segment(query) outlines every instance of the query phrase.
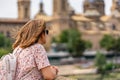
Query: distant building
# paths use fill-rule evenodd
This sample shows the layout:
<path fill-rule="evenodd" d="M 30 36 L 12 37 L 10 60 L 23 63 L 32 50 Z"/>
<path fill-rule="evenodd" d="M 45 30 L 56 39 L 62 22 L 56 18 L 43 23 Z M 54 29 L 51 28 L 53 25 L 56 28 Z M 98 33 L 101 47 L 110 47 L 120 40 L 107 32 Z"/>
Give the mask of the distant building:
<path fill-rule="evenodd" d="M 37 12 L 34 18 L 37 19 L 44 19 L 47 23 L 52 25 L 52 30 L 49 36 L 50 36 L 49 41 L 52 39 L 50 38 L 56 36 L 62 32 L 60 31 L 71 28 L 76 28 L 80 30 L 81 33 L 82 31 L 82 38 L 91 41 L 93 44 L 93 48 L 92 46 L 91 50 L 97 50 L 101 49 L 99 45 L 99 42 L 103 36 L 103 35 L 108 34 L 112 35 L 116 37 L 120 36 L 120 0 L 113 0 L 113 4 L 111 8 L 111 14 L 110 16 L 106 16 L 105 13 L 104 8 L 105 10 L 105 5 L 103 0 L 84 0 L 83 6 L 84 10 L 83 14 L 75 14 L 74 10 L 70 5 L 68 2 L 68 0 L 53 0 L 53 15 L 51 16 L 47 16 L 43 9 L 44 5 L 42 1 L 40 4 L 40 8 L 38 14 Z M 18 27 L 20 27 L 25 24 L 29 19 L 30 21 L 30 7 L 31 1 L 29 0 L 18 0 L 18 18 L 16 19 L 0 19 L 0 33 L 2 33 L 9 37 L 11 37 L 12 30 Z"/>

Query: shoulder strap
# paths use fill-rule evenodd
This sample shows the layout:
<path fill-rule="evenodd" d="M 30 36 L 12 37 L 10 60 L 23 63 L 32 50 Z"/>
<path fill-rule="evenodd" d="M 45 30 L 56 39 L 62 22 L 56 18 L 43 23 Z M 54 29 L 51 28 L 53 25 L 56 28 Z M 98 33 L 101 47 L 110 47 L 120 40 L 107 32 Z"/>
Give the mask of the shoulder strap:
<path fill-rule="evenodd" d="M 14 53 L 12 53 L 13 55 L 18 54 L 18 56 L 19 56 L 23 49 L 18 46 L 16 50 L 12 52 Z M 20 48 L 20 52 L 19 50 Z M 18 53 L 18 51 L 19 51 L 19 52 Z"/>

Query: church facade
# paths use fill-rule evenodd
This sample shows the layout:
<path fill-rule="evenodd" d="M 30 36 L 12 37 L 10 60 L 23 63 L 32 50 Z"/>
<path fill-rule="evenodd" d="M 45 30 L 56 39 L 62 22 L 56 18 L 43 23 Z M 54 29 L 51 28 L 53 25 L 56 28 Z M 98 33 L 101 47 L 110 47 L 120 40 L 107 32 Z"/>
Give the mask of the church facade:
<path fill-rule="evenodd" d="M 68 2 L 68 0 L 53 0 L 53 15 L 51 16 L 47 16 L 43 9 L 44 5 L 41 1 L 40 6 L 40 8 L 38 12 L 35 16 L 34 19 L 43 19 L 48 23 L 46 24 L 51 24 L 52 28 L 51 33 L 48 35 L 50 36 L 49 40 L 50 42 L 51 38 L 60 34 L 62 30 L 68 29 L 71 28 L 77 28 L 82 34 L 82 38 L 91 42 L 92 42 L 93 46 L 91 49 L 92 50 L 97 50 L 101 49 L 99 45 L 99 41 L 102 39 L 103 35 L 107 34 L 112 35 L 116 37 L 120 36 L 120 0 L 113 0 L 113 4 L 111 8 L 111 15 L 107 16 L 105 13 L 104 8 L 105 10 L 105 5 L 103 0 L 84 0 L 83 7 L 84 9 L 83 14 L 76 14 L 74 10 Z M 17 5 L 18 3 L 18 18 L 16 19 L 1 19 L 0 17 L 0 33 L 2 33 L 6 35 L 7 37 L 11 37 L 12 32 L 14 32 L 11 30 L 18 28 L 16 27 L 20 27 L 23 25 L 29 20 L 30 20 L 30 9 L 31 1 L 29 0 L 18 0 Z"/>

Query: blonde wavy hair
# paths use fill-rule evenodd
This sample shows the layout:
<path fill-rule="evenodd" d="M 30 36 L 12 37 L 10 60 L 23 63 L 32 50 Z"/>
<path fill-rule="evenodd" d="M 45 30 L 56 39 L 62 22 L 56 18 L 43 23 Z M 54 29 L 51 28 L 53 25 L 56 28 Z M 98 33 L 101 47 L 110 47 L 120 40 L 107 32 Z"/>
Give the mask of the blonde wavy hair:
<path fill-rule="evenodd" d="M 38 42 L 38 40 L 39 40 L 42 33 L 45 29 L 46 27 L 45 21 L 43 20 L 32 20 L 28 21 L 24 26 L 23 25 L 16 35 L 15 38 L 16 39 L 12 46 L 14 50 L 17 46 L 20 46 L 21 48 L 25 48 L 30 46 Z"/>

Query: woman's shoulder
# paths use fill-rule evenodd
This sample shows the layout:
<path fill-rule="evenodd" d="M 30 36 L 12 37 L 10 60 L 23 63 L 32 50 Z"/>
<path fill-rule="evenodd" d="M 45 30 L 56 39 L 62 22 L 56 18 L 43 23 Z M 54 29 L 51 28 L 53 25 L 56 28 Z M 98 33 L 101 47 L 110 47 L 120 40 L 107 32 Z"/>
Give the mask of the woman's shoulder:
<path fill-rule="evenodd" d="M 31 48 L 37 49 L 41 49 L 39 48 L 44 49 L 43 45 L 38 43 L 36 43 L 30 47 L 33 47 Z"/>
<path fill-rule="evenodd" d="M 32 51 L 34 51 L 36 53 L 46 53 L 46 51 L 43 45 L 41 44 L 37 43 L 31 46 Z"/>

